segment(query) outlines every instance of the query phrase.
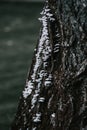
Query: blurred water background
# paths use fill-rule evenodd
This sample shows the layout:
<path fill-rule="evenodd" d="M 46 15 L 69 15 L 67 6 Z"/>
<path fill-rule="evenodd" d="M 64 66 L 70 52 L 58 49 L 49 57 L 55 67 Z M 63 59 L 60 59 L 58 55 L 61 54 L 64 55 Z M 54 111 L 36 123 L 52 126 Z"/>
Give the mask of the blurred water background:
<path fill-rule="evenodd" d="M 16 112 L 19 98 L 24 87 L 27 73 L 31 63 L 32 59 L 33 51 L 36 45 L 37 41 L 39 35 L 40 23 L 38 20 L 38 17 L 40 17 L 40 13 L 42 9 L 43 5 L 42 3 L 38 2 L 30 2 L 26 3 L 22 2 L 17 3 L 13 2 L 0 2 L 0 130 L 10 130 L 10 126 Z"/>

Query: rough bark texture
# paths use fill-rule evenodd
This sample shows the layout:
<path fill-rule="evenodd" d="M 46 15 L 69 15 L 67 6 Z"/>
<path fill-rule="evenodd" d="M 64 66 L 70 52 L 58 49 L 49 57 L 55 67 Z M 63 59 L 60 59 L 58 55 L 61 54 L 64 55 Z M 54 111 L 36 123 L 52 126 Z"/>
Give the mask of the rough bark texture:
<path fill-rule="evenodd" d="M 35 51 L 33 60 L 29 74 L 26 83 L 24 90 L 20 99 L 17 113 L 14 121 L 12 125 L 12 130 L 87 130 L 87 0 L 57 0 L 59 1 L 53 0 L 46 0 L 45 5 L 41 13 L 42 17 L 39 19 L 42 23 L 42 27 L 40 33 L 40 37 Z"/>

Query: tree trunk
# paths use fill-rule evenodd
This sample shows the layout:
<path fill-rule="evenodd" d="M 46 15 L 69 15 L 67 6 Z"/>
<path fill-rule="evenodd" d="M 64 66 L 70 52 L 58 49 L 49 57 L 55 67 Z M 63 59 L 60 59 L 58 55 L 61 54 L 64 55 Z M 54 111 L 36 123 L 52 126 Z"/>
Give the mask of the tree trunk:
<path fill-rule="evenodd" d="M 11 130 L 87 130 L 87 35 L 87 0 L 57 0 L 59 1 L 53 0 L 46 0 L 45 5 L 41 13 L 42 17 L 39 19 L 42 23 L 42 27 L 40 33 L 38 44 L 35 51 L 31 67 L 28 77 L 26 81 L 26 85 L 22 93 L 19 104 L 17 113 L 14 122 L 13 122 Z"/>

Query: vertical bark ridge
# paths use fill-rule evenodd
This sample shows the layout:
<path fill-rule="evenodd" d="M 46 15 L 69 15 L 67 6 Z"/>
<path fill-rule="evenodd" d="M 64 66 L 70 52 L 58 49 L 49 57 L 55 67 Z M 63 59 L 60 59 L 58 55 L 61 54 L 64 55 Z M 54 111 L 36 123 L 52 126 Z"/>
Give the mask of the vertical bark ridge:
<path fill-rule="evenodd" d="M 65 0 L 66 1 L 58 0 L 59 1 L 53 0 L 46 0 L 45 5 L 41 14 L 42 18 L 39 18 L 42 24 L 42 29 L 41 27 L 40 35 L 37 47 L 36 47 L 31 67 L 30 72 L 26 81 L 26 85 L 21 96 L 16 116 L 12 126 L 12 130 L 49 130 L 47 129 L 54 130 L 87 130 L 87 40 L 86 36 L 87 32 L 87 23 L 86 25 L 87 17 L 87 9 L 86 11 L 87 4 L 86 0 L 69 0 L 71 1 Z"/>

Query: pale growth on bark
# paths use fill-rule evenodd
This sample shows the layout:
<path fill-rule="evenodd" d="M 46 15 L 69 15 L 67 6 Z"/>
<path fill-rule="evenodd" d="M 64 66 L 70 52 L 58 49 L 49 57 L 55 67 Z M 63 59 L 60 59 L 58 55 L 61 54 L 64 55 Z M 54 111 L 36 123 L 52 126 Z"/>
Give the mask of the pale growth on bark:
<path fill-rule="evenodd" d="M 53 126 L 54 128 L 56 126 L 55 119 L 56 115 L 57 114 L 53 113 L 51 115 L 51 123 Z"/>
<path fill-rule="evenodd" d="M 44 102 L 45 100 L 45 98 L 44 97 L 40 97 L 39 100 L 39 102 Z"/>
<path fill-rule="evenodd" d="M 23 92 L 24 99 L 25 98 L 27 98 L 32 92 L 33 87 L 33 83 L 30 81 L 26 83 L 28 84 L 25 86 L 27 86 Z"/>
<path fill-rule="evenodd" d="M 36 123 L 41 121 L 41 113 L 36 113 L 35 117 L 33 117 L 33 122 L 37 122 Z"/>

